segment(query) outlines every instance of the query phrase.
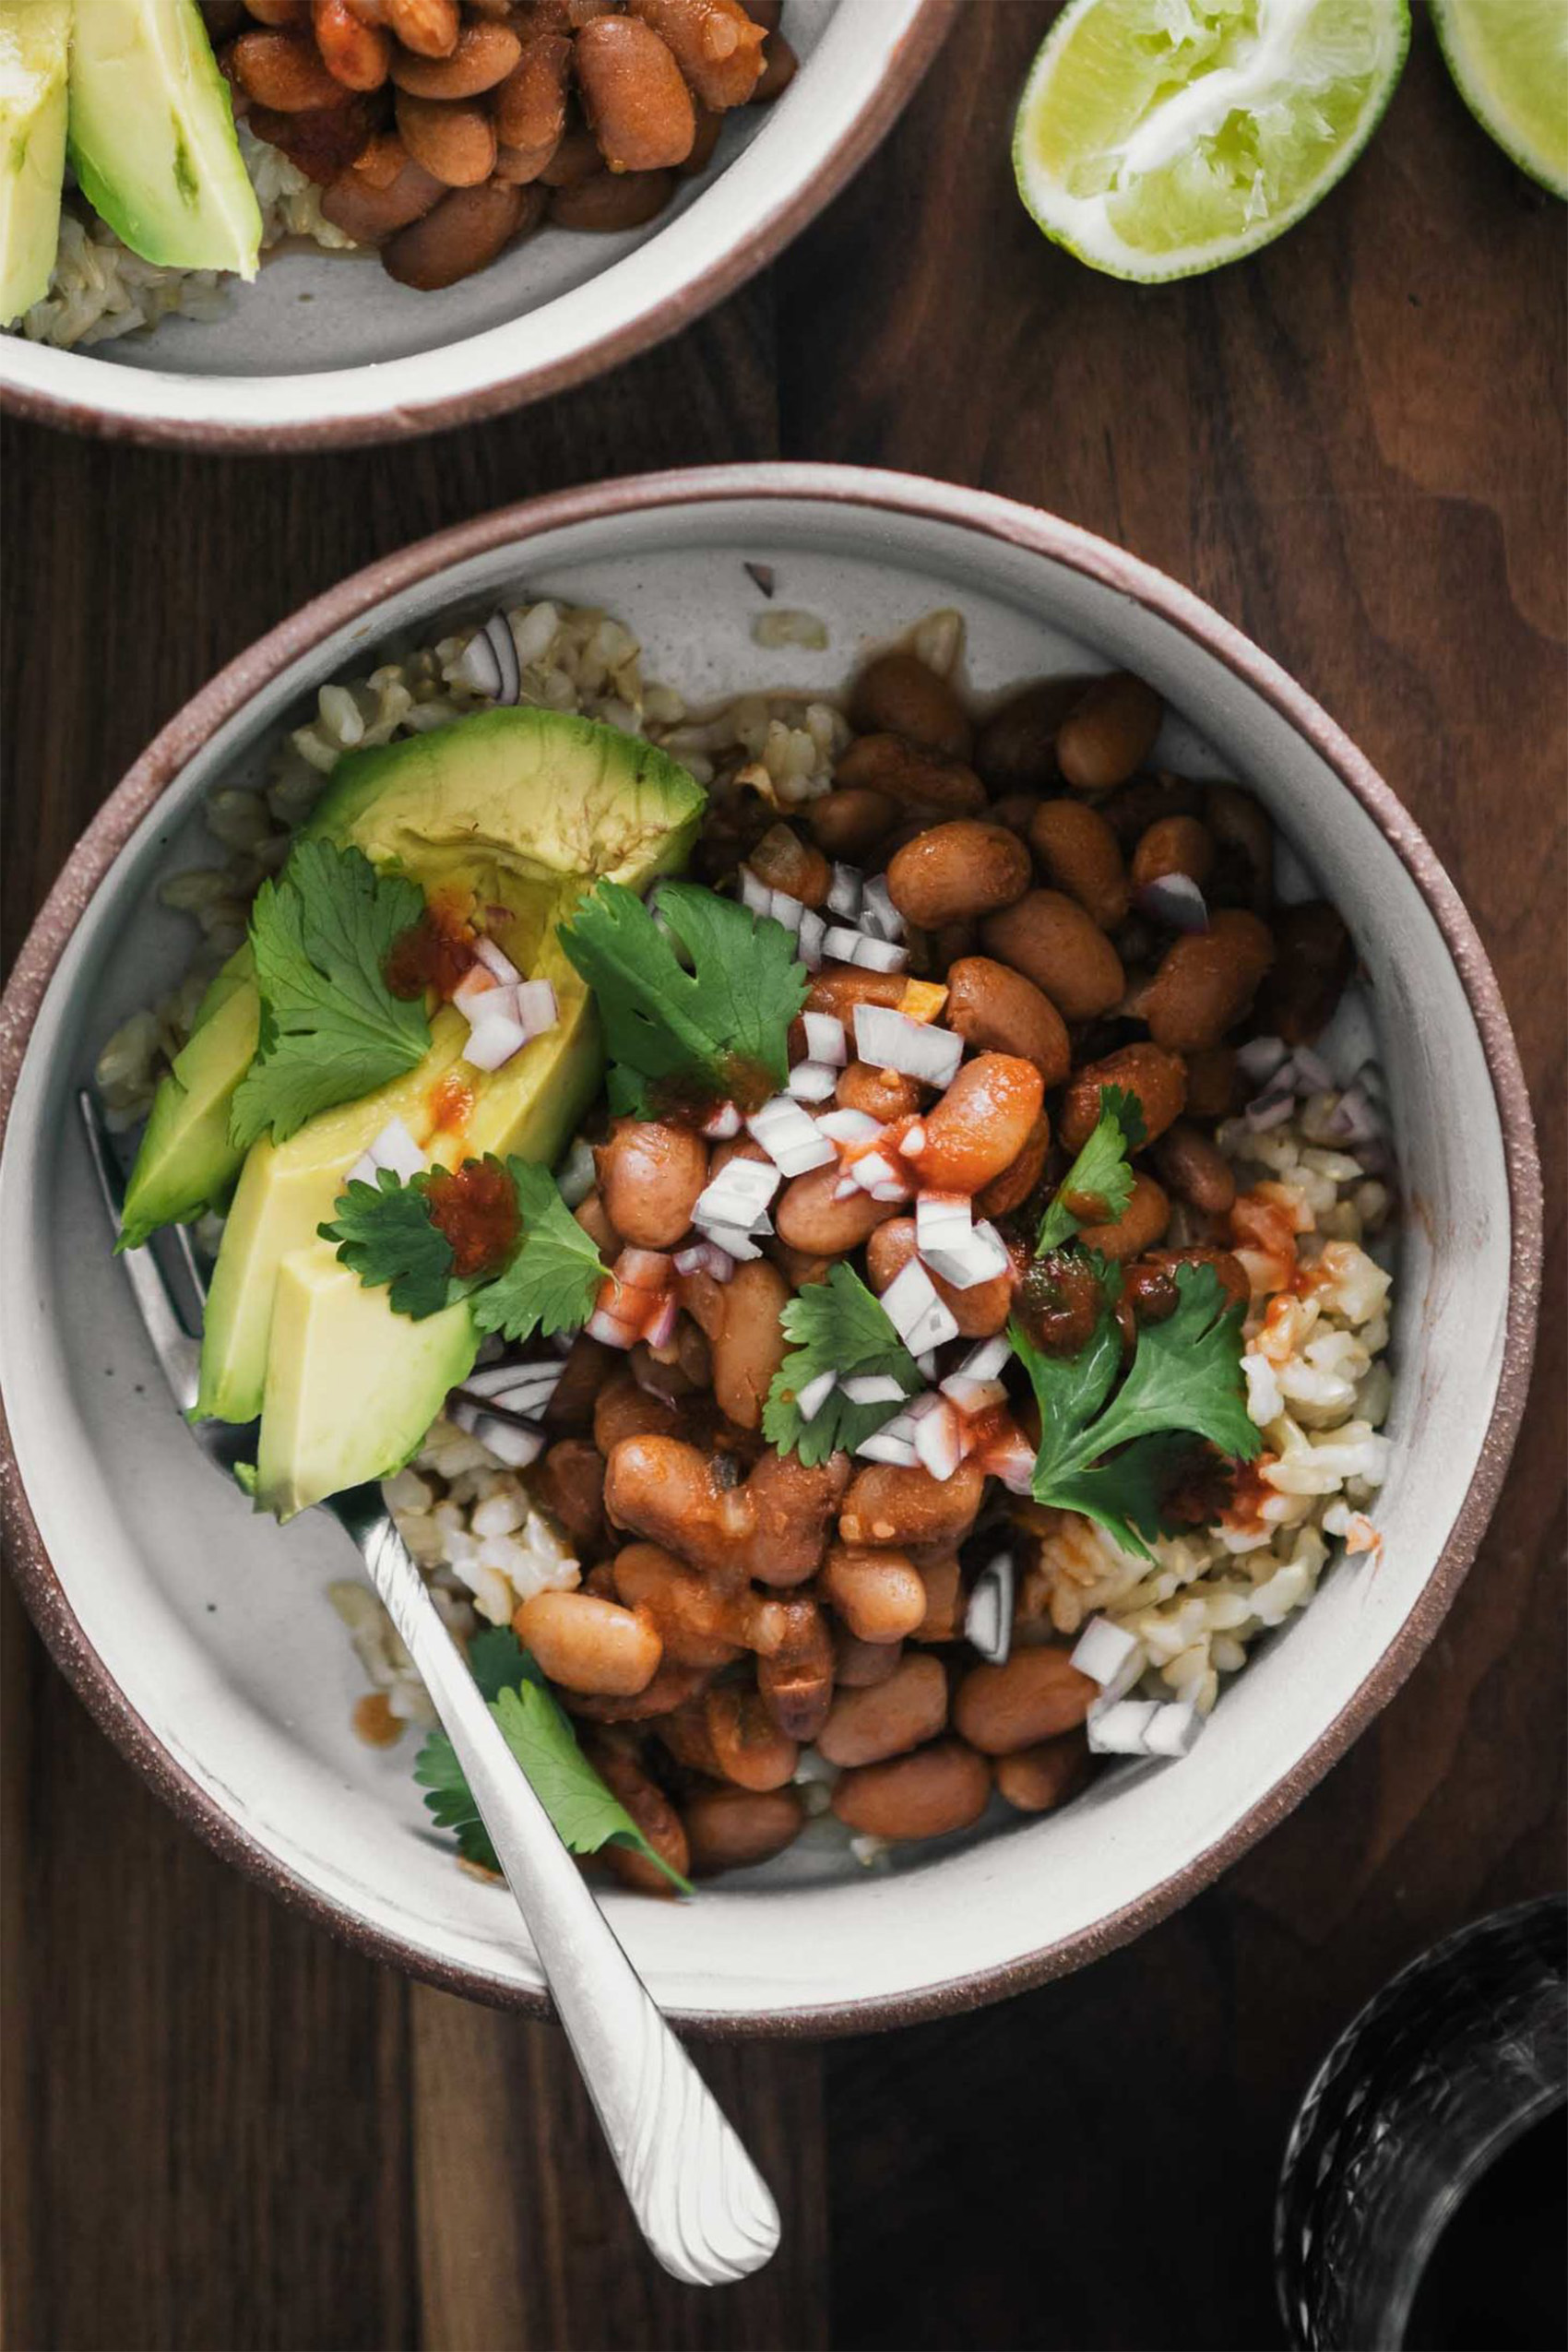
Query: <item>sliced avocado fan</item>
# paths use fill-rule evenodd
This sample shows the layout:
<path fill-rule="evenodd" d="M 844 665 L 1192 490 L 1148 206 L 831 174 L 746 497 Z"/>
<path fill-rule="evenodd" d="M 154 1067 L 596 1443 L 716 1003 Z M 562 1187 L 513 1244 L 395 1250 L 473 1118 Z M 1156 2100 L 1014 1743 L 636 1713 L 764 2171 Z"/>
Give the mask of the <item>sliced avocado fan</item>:
<path fill-rule="evenodd" d="M 0 8 L 0 327 L 19 317 L 47 292 L 57 250 L 66 133 L 70 0 L 5 0 Z"/>

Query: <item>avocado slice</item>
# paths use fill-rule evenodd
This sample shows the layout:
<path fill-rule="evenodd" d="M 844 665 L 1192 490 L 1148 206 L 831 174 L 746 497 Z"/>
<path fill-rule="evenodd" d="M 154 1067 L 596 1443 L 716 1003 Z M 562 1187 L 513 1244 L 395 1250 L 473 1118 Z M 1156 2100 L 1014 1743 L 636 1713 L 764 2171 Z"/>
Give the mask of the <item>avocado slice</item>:
<path fill-rule="evenodd" d="M 193 1221 L 209 1208 L 223 1209 L 232 1191 L 241 1158 L 229 1140 L 229 1116 L 234 1090 L 255 1055 L 258 1042 L 259 1000 L 254 983 L 249 944 L 238 948 L 214 978 L 199 1006 L 191 1034 L 159 1088 L 126 1191 L 119 1247 L 137 1247 L 162 1225 Z"/>
<path fill-rule="evenodd" d="M 0 327 L 16 320 L 47 292 L 57 250 L 66 135 L 70 0 L 8 0 L 0 13 Z"/>
<path fill-rule="evenodd" d="M 259 207 L 240 151 L 229 93 L 195 0 L 75 0 L 69 79 L 69 149 L 77 180 L 95 210 L 132 251 L 159 265 L 255 274 L 262 228 Z"/>
<path fill-rule="evenodd" d="M 276 1282 L 285 1256 L 337 1260 L 315 1229 L 329 1217 L 348 1169 L 391 1118 L 401 1118 L 433 1161 L 448 1165 L 491 1151 L 552 1160 L 564 1146 L 599 1084 L 602 1054 L 589 992 L 560 947 L 555 926 L 602 873 L 636 888 L 684 862 L 705 797 L 687 771 L 644 742 L 597 723 L 547 712 L 505 709 L 344 760 L 310 830 L 355 843 L 380 864 L 398 863 L 432 892 L 461 886 L 489 909 L 491 933 L 520 968 L 555 986 L 560 1019 L 496 1073 L 477 1072 L 462 1059 L 468 1024 L 449 1006 L 433 1020 L 431 1049 L 418 1068 L 370 1097 L 318 1114 L 281 1146 L 263 1138 L 245 1158 L 208 1301 L 197 1412 L 240 1422 L 262 1414 L 261 1498 L 267 1507 L 299 1508 L 318 1498 L 276 1466 L 291 1458 L 278 1430 L 301 1425 L 305 1408 L 280 1400 L 328 1356 L 316 1341 L 300 1358 L 270 1342 Z M 393 1363 L 415 1327 L 374 1293 L 384 1319 L 378 1345 Z M 345 1362 L 311 1408 L 331 1421 L 358 1377 Z M 369 1423 L 362 1479 L 378 1474 L 383 1444 Z M 305 1319 L 304 1298 L 318 1295 L 301 1273 L 296 1320 Z M 440 1389 L 423 1408 L 425 1427 L 441 1406 Z M 408 1348 L 410 1377 L 425 1353 Z M 338 1286 L 320 1289 L 327 1314 Z"/>

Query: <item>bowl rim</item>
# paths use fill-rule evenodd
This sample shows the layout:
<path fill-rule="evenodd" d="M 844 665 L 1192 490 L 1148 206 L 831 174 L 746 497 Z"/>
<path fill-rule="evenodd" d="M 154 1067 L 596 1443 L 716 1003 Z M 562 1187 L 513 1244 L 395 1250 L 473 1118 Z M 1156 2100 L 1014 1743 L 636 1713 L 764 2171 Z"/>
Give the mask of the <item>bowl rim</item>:
<path fill-rule="evenodd" d="M 352 447 L 403 441 L 492 418 L 594 379 L 681 332 L 776 258 L 837 196 L 887 136 L 947 37 L 963 0 L 910 0 L 913 14 L 873 92 L 812 175 L 765 210 L 748 234 L 683 285 L 624 326 L 612 327 L 552 362 L 527 364 L 476 389 L 409 401 L 389 392 L 378 413 L 348 413 L 283 423 L 181 420 L 104 410 L 93 399 L 0 381 L 0 412 L 96 439 L 234 455 Z M 364 362 L 349 374 L 397 362 Z"/>
<path fill-rule="evenodd" d="M 1510 1283 L 1503 1356 L 1493 1409 L 1465 1500 L 1407 1621 L 1325 1730 L 1286 1775 L 1206 1850 L 1108 1917 L 1024 1955 L 907 1994 L 823 2004 L 781 2014 L 671 2011 L 681 2025 L 722 2037 L 838 2035 L 913 2023 L 986 2003 L 1062 1975 L 1133 1939 L 1187 1902 L 1289 1813 L 1393 1696 L 1432 1639 L 1473 1559 L 1501 1490 L 1528 1391 L 1540 1287 L 1542 1218 L 1539 1168 L 1527 1091 L 1498 980 L 1452 880 L 1402 802 L 1327 714 L 1241 630 L 1154 566 L 1066 521 L 1000 496 L 893 471 L 810 463 L 769 463 L 664 470 L 541 495 L 449 528 L 375 561 L 298 610 L 232 660 L 168 722 L 126 773 L 77 841 L 23 944 L 0 1004 L 0 1147 L 31 1028 L 53 973 L 87 906 L 129 837 L 201 746 L 260 689 L 323 640 L 408 588 L 457 563 L 562 528 L 666 507 L 766 501 L 860 507 L 955 526 L 1060 563 L 1143 606 L 1225 665 L 1301 733 L 1376 824 L 1421 893 L 1449 950 L 1478 1028 L 1495 1099 L 1506 1166 L 1511 1221 Z M 358 1951 L 440 1989 L 535 2015 L 548 2013 L 544 1996 L 433 1954 L 341 1909 L 243 1831 L 148 1729 L 84 1633 L 39 1535 L 0 1404 L 0 1523 L 22 1598 L 53 1656 L 101 1728 L 171 1808 L 222 1858 Z"/>

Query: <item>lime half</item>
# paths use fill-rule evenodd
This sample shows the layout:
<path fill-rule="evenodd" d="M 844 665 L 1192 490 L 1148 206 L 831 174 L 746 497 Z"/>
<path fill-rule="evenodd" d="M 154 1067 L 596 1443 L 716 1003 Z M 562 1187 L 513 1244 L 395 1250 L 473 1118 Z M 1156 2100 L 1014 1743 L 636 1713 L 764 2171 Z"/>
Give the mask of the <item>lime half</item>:
<path fill-rule="evenodd" d="M 1039 227 L 1090 266 L 1145 283 L 1206 270 L 1237 259 L 1283 232 L 1315 205 L 1355 160 L 1382 115 L 1401 71 L 1410 37 L 1407 0 L 1072 0 L 1051 30 L 1030 71 L 1016 117 L 1014 155 L 1019 192 Z"/>
<path fill-rule="evenodd" d="M 1454 80 L 1472 114 L 1521 169 L 1559 196 L 1568 198 L 1568 0 L 1432 0 L 1438 37 Z"/>

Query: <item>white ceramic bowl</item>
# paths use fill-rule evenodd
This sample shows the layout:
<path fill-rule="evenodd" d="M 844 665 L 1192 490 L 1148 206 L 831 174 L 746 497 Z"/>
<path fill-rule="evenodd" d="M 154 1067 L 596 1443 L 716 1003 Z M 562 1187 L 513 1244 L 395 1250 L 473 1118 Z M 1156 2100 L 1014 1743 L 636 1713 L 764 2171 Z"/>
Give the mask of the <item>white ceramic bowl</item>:
<path fill-rule="evenodd" d="M 170 316 L 151 331 L 71 351 L 0 335 L 0 401 L 41 421 L 100 434 L 205 446 L 268 449 L 377 441 L 473 420 L 582 382 L 683 327 L 763 267 L 832 196 L 885 136 L 942 42 L 958 0 L 789 0 L 788 30 L 802 69 L 776 106 L 738 110 L 726 125 L 715 164 L 647 229 L 611 236 L 546 231 L 504 255 L 493 267 L 437 295 L 397 286 L 373 259 L 287 246 L 269 257 L 253 286 L 235 286 L 225 316 L 209 322 Z"/>
<path fill-rule="evenodd" d="M 827 469 L 742 469 L 611 484 L 492 516 L 386 561 L 293 617 L 214 681 L 147 752 L 82 840 L 24 953 L 6 1002 L 0 1099 L 15 1086 L 0 1174 L 0 1376 L 14 1452 L 0 1458 L 23 1591 L 57 1657 L 113 1738 L 212 1844 L 362 1946 L 436 1980 L 505 2002 L 535 1998 L 539 1977 L 504 1895 L 460 1874 L 424 1817 L 404 1752 L 370 1753 L 347 1728 L 359 1675 L 324 1588 L 350 1566 L 345 1538 L 318 1516 L 279 1532 L 208 1468 L 169 1408 L 108 1247 L 70 1104 L 106 1033 L 179 968 L 189 933 L 154 903 L 158 876 L 199 854 L 199 802 L 218 781 L 258 778 L 280 729 L 313 706 L 315 687 L 526 591 L 609 606 L 643 636 L 647 669 L 700 697 L 766 677 L 824 687 L 842 679 L 864 642 L 893 636 L 932 606 L 957 604 L 968 619 L 970 680 L 981 692 L 1044 671 L 1123 664 L 1153 681 L 1176 711 L 1165 750 L 1174 764 L 1245 778 L 1349 921 L 1371 980 L 1408 1199 L 1397 1303 L 1393 1471 L 1381 1501 L 1382 1560 L 1333 1569 L 1312 1609 L 1255 1654 L 1190 1757 L 1171 1767 L 1122 1767 L 1061 1814 L 904 1855 L 885 1872 L 791 1857 L 676 1907 L 610 1894 L 614 1924 L 667 2009 L 722 2027 L 772 2030 L 882 2023 L 983 1998 L 1075 1965 L 1164 1915 L 1292 1807 L 1401 1681 L 1446 1609 L 1497 1493 L 1527 1381 L 1540 1248 L 1536 1160 L 1518 1063 L 1488 963 L 1455 893 L 1399 802 L 1301 689 L 1212 612 L 1162 576 L 1077 530 L 1007 503 L 910 479 Z M 758 654 L 744 559 L 775 566 L 779 598 L 829 620 L 830 651 Z"/>

